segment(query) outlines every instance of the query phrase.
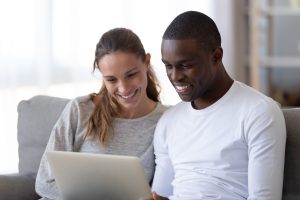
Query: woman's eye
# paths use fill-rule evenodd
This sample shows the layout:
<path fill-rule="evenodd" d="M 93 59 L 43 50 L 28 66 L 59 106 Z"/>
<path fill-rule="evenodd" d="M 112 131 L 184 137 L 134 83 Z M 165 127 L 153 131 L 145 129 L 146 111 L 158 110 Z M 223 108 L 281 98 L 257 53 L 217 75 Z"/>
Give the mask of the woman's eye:
<path fill-rule="evenodd" d="M 115 79 L 106 79 L 107 82 L 111 82 L 112 83 L 116 81 Z"/>
<path fill-rule="evenodd" d="M 136 75 L 138 73 L 136 72 L 134 73 L 128 74 L 128 77 L 132 77 Z"/>

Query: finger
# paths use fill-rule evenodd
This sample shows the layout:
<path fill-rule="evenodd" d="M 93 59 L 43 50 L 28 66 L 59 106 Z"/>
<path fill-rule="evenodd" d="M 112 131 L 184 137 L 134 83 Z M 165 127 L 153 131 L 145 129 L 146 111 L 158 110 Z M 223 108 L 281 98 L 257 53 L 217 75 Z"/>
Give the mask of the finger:
<path fill-rule="evenodd" d="M 137 200 L 153 200 L 153 198 L 140 198 Z"/>
<path fill-rule="evenodd" d="M 153 200 L 160 200 L 156 192 L 152 192 Z"/>

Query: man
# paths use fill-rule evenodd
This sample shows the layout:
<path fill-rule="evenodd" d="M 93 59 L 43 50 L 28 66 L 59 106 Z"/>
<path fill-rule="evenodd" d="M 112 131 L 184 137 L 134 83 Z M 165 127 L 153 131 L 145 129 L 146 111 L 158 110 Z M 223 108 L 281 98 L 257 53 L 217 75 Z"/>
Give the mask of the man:
<path fill-rule="evenodd" d="M 181 14 L 174 19 L 164 33 L 161 48 L 162 60 L 165 65 L 168 77 L 182 101 L 164 113 L 157 126 L 154 139 L 154 145 L 156 157 L 156 170 L 152 188 L 154 199 L 166 199 L 179 200 L 206 199 L 239 200 L 243 199 L 260 200 L 280 200 L 282 192 L 286 132 L 283 114 L 275 101 L 240 82 L 233 80 L 227 73 L 222 62 L 223 51 L 221 45 L 221 37 L 214 21 L 203 13 L 193 11 L 189 11 Z"/>

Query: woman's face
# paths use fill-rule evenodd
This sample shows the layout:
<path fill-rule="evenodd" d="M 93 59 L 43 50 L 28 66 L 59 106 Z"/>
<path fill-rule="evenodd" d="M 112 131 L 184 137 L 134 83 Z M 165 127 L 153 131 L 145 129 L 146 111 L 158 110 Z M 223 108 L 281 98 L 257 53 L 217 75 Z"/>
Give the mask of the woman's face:
<path fill-rule="evenodd" d="M 135 111 L 141 109 L 148 98 L 146 93 L 147 83 L 147 72 L 150 65 L 150 54 L 147 54 L 144 62 L 141 58 L 138 58 L 135 54 L 118 51 L 113 53 L 105 55 L 99 60 L 98 65 L 103 76 L 104 83 L 110 95 L 114 97 L 125 111 Z"/>

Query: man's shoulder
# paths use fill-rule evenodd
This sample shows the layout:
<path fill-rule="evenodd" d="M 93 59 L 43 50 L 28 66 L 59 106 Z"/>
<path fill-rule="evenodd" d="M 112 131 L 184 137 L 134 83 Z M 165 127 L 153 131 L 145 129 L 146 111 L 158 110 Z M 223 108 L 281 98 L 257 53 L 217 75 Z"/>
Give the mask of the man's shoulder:
<path fill-rule="evenodd" d="M 174 105 L 169 107 L 166 111 L 165 113 L 169 113 L 173 114 L 179 112 L 179 113 L 183 111 L 188 108 L 188 107 L 190 104 L 190 102 L 184 102 L 182 101 Z"/>
<path fill-rule="evenodd" d="M 176 104 L 168 107 L 162 115 L 161 120 L 169 120 L 174 118 L 175 117 L 179 117 L 184 116 L 186 112 L 189 105 L 189 102 L 180 102 Z"/>
<path fill-rule="evenodd" d="M 277 104 L 277 102 L 273 100 L 273 99 L 259 91 L 243 83 L 236 81 L 236 93 L 235 98 L 236 98 L 241 102 L 245 102 L 247 106 L 248 107 L 255 106 L 255 107 L 260 105 L 263 106 L 270 105 L 268 106 L 273 106 Z"/>
<path fill-rule="evenodd" d="M 237 109 L 239 108 L 245 115 L 249 120 L 255 116 L 267 116 L 282 115 L 281 106 L 281 105 L 270 97 L 269 97 L 261 92 L 256 90 L 253 88 L 246 85 L 242 83 L 238 83 L 238 90 L 236 90 L 236 93 L 235 98 L 233 104 L 238 105 L 238 108 L 236 105 L 235 108 Z"/>

